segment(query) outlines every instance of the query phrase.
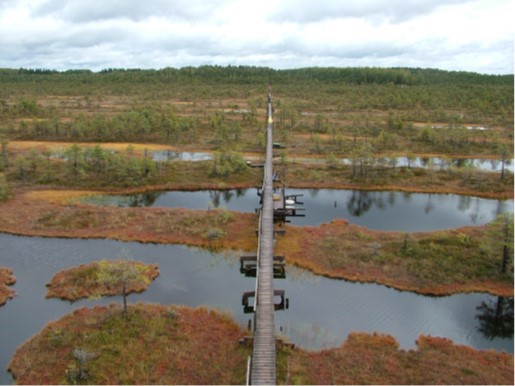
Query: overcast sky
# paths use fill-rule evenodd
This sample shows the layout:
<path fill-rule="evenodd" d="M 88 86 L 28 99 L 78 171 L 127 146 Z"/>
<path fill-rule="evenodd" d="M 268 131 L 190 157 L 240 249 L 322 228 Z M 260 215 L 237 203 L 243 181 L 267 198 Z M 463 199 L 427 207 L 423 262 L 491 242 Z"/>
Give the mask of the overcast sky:
<path fill-rule="evenodd" d="M 208 65 L 250 65 L 284 68 L 339 66 L 410 67 L 434 68 L 494 74 L 514 73 L 514 0 L 194 0 L 0 0 L 0 67 L 17 68 L 43 68 L 60 70 L 86 68 L 96 71 L 106 68 L 154 68 Z"/>

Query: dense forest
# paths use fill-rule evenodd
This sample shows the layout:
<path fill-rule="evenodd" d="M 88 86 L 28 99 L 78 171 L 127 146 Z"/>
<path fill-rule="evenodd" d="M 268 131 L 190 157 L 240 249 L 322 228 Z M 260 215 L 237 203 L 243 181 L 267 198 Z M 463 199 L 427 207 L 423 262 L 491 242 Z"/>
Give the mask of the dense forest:
<path fill-rule="evenodd" d="M 87 70 L 70 70 L 62 72 L 44 69 L 0 69 L 0 82 L 24 82 L 28 81 L 41 82 L 48 81 L 57 82 L 114 82 L 125 81 L 147 83 L 165 82 L 200 81 L 212 83 L 235 84 L 280 84 L 318 81 L 325 83 L 370 84 L 420 85 L 425 84 L 453 84 L 470 85 L 474 84 L 497 85 L 513 85 L 513 75 L 487 75 L 469 72 L 455 72 L 433 69 L 407 68 L 375 68 L 371 67 L 355 68 L 310 68 L 279 70 L 263 67 L 239 66 L 199 66 L 201 67 L 166 68 L 158 70 L 128 69 L 105 69 L 97 73 Z"/>

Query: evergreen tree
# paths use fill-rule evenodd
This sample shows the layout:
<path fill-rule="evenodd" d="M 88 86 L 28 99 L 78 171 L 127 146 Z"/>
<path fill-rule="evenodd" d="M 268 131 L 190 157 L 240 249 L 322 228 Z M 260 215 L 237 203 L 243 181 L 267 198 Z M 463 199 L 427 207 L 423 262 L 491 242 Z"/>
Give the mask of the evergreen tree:
<path fill-rule="evenodd" d="M 7 179 L 4 174 L 5 173 L 0 173 L 0 202 L 8 200 L 11 196 L 12 195 Z"/>

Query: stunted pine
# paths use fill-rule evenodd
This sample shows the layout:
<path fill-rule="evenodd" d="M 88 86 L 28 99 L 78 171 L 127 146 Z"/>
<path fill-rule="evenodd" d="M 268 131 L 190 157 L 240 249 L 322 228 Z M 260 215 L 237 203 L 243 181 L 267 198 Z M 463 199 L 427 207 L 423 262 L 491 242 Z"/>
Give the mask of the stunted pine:
<path fill-rule="evenodd" d="M 98 263 L 97 280 L 102 289 L 99 291 L 107 290 L 111 294 L 121 295 L 123 298 L 123 304 L 124 314 L 127 315 L 127 298 L 130 288 L 141 285 L 147 286 L 151 281 L 145 273 L 145 266 L 141 266 L 127 260 L 110 261 L 104 260 Z"/>

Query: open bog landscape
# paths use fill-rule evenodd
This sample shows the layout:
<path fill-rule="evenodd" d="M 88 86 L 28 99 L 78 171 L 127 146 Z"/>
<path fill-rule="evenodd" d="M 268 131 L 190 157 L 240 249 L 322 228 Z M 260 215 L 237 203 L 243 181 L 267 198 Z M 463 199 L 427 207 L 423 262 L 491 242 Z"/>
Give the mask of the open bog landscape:
<path fill-rule="evenodd" d="M 273 213 L 274 354 L 277 384 L 513 384 L 513 76 L 412 68 L 306 68 L 285 70 L 248 66 L 203 66 L 175 69 L 37 70 L 0 68 L 0 376 L 0 383 L 42 384 L 75 383 L 245 384 L 256 321 L 251 303 L 260 265 L 253 256 L 261 247 L 267 166 L 273 170 L 273 200 L 285 203 Z M 273 127 L 273 145 L 265 129 Z"/>

